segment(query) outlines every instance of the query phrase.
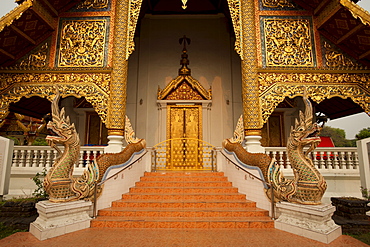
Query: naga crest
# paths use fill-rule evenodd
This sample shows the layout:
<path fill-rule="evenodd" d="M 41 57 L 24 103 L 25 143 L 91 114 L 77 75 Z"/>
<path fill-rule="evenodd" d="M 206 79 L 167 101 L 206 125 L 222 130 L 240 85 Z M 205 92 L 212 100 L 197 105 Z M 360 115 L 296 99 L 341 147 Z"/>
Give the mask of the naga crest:
<path fill-rule="evenodd" d="M 292 125 L 290 135 L 288 141 L 288 146 L 295 147 L 293 146 L 301 147 L 310 146 L 308 150 L 304 153 L 308 154 L 318 146 L 321 140 L 319 136 L 321 129 L 321 127 L 314 121 L 313 116 L 313 110 L 312 105 L 309 99 L 304 95 L 303 99 L 305 103 L 305 113 L 299 112 L 299 121 L 297 118 L 295 121 L 295 126 Z"/>

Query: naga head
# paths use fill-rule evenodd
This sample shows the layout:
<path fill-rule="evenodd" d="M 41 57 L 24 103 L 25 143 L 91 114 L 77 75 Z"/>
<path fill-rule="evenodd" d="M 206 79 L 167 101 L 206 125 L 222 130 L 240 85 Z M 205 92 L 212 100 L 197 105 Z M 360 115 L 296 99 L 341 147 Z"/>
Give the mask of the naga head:
<path fill-rule="evenodd" d="M 310 152 L 317 147 L 321 140 L 319 136 L 321 128 L 313 119 L 313 110 L 312 105 L 310 101 L 307 97 L 305 92 L 303 98 L 305 105 L 305 113 L 299 112 L 299 120 L 296 119 L 294 129 L 292 125 L 290 135 L 288 140 L 288 144 L 296 146 L 301 146 L 302 148 L 305 146 L 310 145 L 309 149 L 306 153 Z"/>
<path fill-rule="evenodd" d="M 52 103 L 52 121 L 51 121 L 47 124 L 47 128 L 52 131 L 55 135 L 49 135 L 45 138 L 48 140 L 59 143 L 65 143 L 73 141 L 74 142 L 79 142 L 79 138 L 73 122 L 71 125 L 69 117 L 65 117 L 65 111 L 63 107 L 60 111 L 58 103 L 60 98 L 59 90 L 57 88 L 56 92 L 56 95 Z"/>

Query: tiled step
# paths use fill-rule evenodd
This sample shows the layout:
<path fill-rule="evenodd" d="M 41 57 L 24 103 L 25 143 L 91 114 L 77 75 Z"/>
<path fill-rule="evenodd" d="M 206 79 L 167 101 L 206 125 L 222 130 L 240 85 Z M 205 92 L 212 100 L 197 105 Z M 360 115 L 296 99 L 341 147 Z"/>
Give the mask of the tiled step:
<path fill-rule="evenodd" d="M 104 216 L 100 216 L 99 220 L 93 220 L 91 223 L 91 227 L 110 228 L 274 228 L 274 222 L 268 217 L 240 217 L 236 218 L 224 217 L 215 217 L 211 218 L 203 217 L 176 217 L 160 218 L 126 217 Z"/>
<path fill-rule="evenodd" d="M 114 207 L 103 209 L 104 210 L 99 210 L 99 215 L 102 216 L 129 217 L 193 217 L 259 217 L 268 216 L 268 211 L 253 207 L 249 208 L 216 208 L 210 209 L 188 208 L 175 209 L 167 208 L 132 208 Z"/>
<path fill-rule="evenodd" d="M 98 217 L 91 222 L 91 227 L 149 228 L 263 228 L 267 228 L 274 227 L 274 223 L 268 216 L 268 211 L 256 208 L 256 203 L 246 199 L 245 195 L 238 192 L 222 173 L 197 172 L 193 173 L 185 172 L 170 172 L 168 173 L 146 173 L 136 185 L 135 187 L 130 189 L 129 193 L 122 195 L 122 199 L 112 202 L 112 207 L 110 208 L 99 210 Z"/>
<path fill-rule="evenodd" d="M 211 172 L 213 173 L 207 172 L 145 172 L 144 177 L 155 176 L 169 177 L 173 176 L 180 177 L 178 176 L 189 177 L 197 177 L 202 176 L 209 177 L 219 176 L 224 177 L 224 173 L 222 172 Z M 210 175 L 211 173 L 211 176 Z"/>
<path fill-rule="evenodd" d="M 213 208 L 230 208 L 241 207 L 246 208 L 255 207 L 257 203 L 250 201 L 244 200 L 222 201 L 212 201 L 210 200 L 206 202 L 205 201 L 189 200 L 185 200 L 181 201 L 177 200 L 165 200 L 167 201 L 159 200 L 154 200 L 150 201 L 146 200 L 121 200 L 116 201 L 112 202 L 112 207 L 127 207 L 148 208 L 146 207 L 155 208 L 208 208 L 206 209 Z"/>
<path fill-rule="evenodd" d="M 246 199 L 245 195 L 238 193 L 234 193 L 224 194 L 226 193 L 218 194 L 209 193 L 207 194 L 194 194 L 190 193 L 174 194 L 162 193 L 164 194 L 148 193 L 130 193 L 122 195 L 122 199 L 126 200 L 182 200 L 180 201 L 187 200 L 199 200 L 203 201 L 214 200 L 241 200 Z"/>
<path fill-rule="evenodd" d="M 192 182 L 188 181 L 181 182 L 177 182 L 153 181 L 139 181 L 141 182 L 136 182 L 135 185 L 137 187 L 178 187 L 176 188 L 183 187 L 228 187 L 232 186 L 232 183 L 227 181 L 204 181 L 200 182 L 196 181 Z"/>
<path fill-rule="evenodd" d="M 157 181 L 176 182 L 202 182 L 209 181 L 207 182 L 218 181 L 228 181 L 227 178 L 228 177 L 220 176 L 206 176 L 202 175 L 204 176 L 145 176 L 140 179 L 140 181 Z"/>
<path fill-rule="evenodd" d="M 206 188 L 202 187 L 201 188 L 197 187 L 189 187 L 185 188 L 181 187 L 165 187 L 167 188 L 161 187 L 134 187 L 130 188 L 130 193 L 150 193 L 157 194 L 161 193 L 166 194 L 182 194 L 186 192 L 189 193 L 205 194 L 212 193 L 210 194 L 221 193 L 237 193 L 238 189 L 234 187 L 210 187 Z"/>

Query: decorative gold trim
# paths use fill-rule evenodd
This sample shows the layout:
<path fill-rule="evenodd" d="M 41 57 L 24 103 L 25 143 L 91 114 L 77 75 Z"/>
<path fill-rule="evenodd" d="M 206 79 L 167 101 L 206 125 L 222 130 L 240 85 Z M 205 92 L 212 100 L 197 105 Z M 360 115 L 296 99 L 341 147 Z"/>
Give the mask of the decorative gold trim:
<path fill-rule="evenodd" d="M 58 67 L 103 67 L 105 59 L 105 49 L 107 25 L 108 21 L 105 19 L 93 19 L 91 20 L 63 20 L 61 30 L 59 43 Z"/>
<path fill-rule="evenodd" d="M 245 130 L 245 136 L 262 136 L 262 130 L 260 129 L 249 129 Z"/>
<path fill-rule="evenodd" d="M 92 83 L 77 84 L 73 83 L 59 83 L 58 84 L 56 80 L 54 83 L 41 84 L 39 83 L 35 84 L 31 83 L 16 83 L 11 86 L 10 90 L 0 95 L 0 115 L 4 114 L 8 110 L 10 103 L 18 102 L 22 97 L 28 97 L 36 96 L 46 98 L 50 101 L 52 101 L 54 95 L 55 89 L 54 87 L 56 83 L 60 91 L 61 96 L 64 97 L 73 96 L 78 98 L 85 97 L 87 101 L 91 103 L 104 124 L 106 122 L 108 107 L 108 95 L 96 85 Z"/>
<path fill-rule="evenodd" d="M 46 73 L 34 72 L 28 71 L 28 73 L 0 73 L 0 91 L 4 90 L 14 84 L 19 83 L 34 83 L 49 84 L 51 85 L 57 83 L 66 83 L 86 85 L 87 84 L 96 84 L 106 95 L 110 95 L 110 87 L 111 75 L 108 73 L 75 73 L 71 72 L 67 74 L 66 71 L 60 73 L 54 72 L 50 73 Z"/>
<path fill-rule="evenodd" d="M 28 68 L 40 68 L 47 67 L 47 61 L 48 57 L 47 57 L 49 49 L 49 46 L 48 41 L 41 46 L 34 50 L 28 55 L 23 58 L 20 62 L 15 65 L 15 67 Z"/>
<path fill-rule="evenodd" d="M 141 8 L 142 0 L 127 0 L 129 1 L 128 18 L 127 35 L 126 55 L 125 59 L 128 60 L 130 56 L 135 49 L 134 37 L 137 23 Z"/>
<path fill-rule="evenodd" d="M 243 51 L 243 32 L 242 23 L 241 4 L 241 0 L 228 0 L 228 4 L 230 12 L 234 30 L 235 36 L 235 50 L 242 60 L 243 60 L 244 56 Z"/>
<path fill-rule="evenodd" d="M 124 130 L 110 129 L 108 129 L 108 134 L 109 136 L 113 135 L 120 136 L 124 136 Z"/>
<path fill-rule="evenodd" d="M 96 9 L 103 9 L 108 7 L 109 0 L 85 0 L 81 2 L 80 2 L 76 8 L 77 9 L 89 9 L 91 8 Z"/>
<path fill-rule="evenodd" d="M 349 10 L 354 18 L 359 18 L 361 22 L 365 25 L 369 25 L 370 27 L 370 13 L 357 4 L 349 0 L 340 0 L 340 4 Z"/>
<path fill-rule="evenodd" d="M 19 19 L 26 10 L 33 6 L 33 0 L 26 0 L 21 4 L 16 7 L 11 11 L 0 19 L 0 33 L 6 26 L 10 26 L 15 20 Z"/>
<path fill-rule="evenodd" d="M 277 18 L 269 19 L 263 19 L 265 51 L 266 52 L 265 57 L 266 66 L 281 66 L 304 67 L 311 67 L 315 65 L 312 44 L 312 37 L 309 19 L 295 19 Z"/>
<path fill-rule="evenodd" d="M 295 7 L 294 4 L 291 3 L 291 0 L 262 0 L 262 3 L 263 7 L 272 8 L 293 8 Z"/>
<path fill-rule="evenodd" d="M 190 75 L 186 76 L 180 75 L 178 77 L 173 80 L 162 90 L 158 89 L 158 94 L 157 99 L 159 100 L 163 100 L 167 98 L 173 91 L 177 90 L 180 85 L 185 81 L 188 82 L 189 85 L 196 95 L 200 94 L 203 98 L 207 100 L 211 100 L 212 98 L 211 89 L 207 90 L 195 79 L 191 76 Z M 199 96 L 193 99 L 199 100 Z"/>
<path fill-rule="evenodd" d="M 317 85 L 313 84 L 287 83 L 276 83 L 269 88 L 261 95 L 260 99 L 261 103 L 262 119 L 263 123 L 266 123 L 269 117 L 279 103 L 283 101 L 285 97 L 293 98 L 299 96 L 303 96 L 305 90 L 307 92 L 307 96 L 317 103 L 319 103 L 326 99 L 329 99 L 335 97 L 339 97 L 343 99 L 350 98 L 361 107 L 368 115 L 370 112 L 370 105 L 367 103 L 370 102 L 369 92 L 369 88 L 367 88 L 367 92 L 361 87 L 355 83 L 339 85 L 327 84 L 322 83 Z"/>
<path fill-rule="evenodd" d="M 326 66 L 331 67 L 360 67 L 359 64 L 356 63 L 356 64 L 350 59 L 329 43 L 326 41 L 324 41 L 325 55 L 326 62 Z"/>
<path fill-rule="evenodd" d="M 259 94 L 262 95 L 268 88 L 277 83 L 282 84 L 289 84 L 294 83 L 294 85 L 313 85 L 311 84 L 320 85 L 336 85 L 340 86 L 342 84 L 357 84 L 369 91 L 370 91 L 370 74 L 364 73 L 353 74 L 345 73 L 258 73 L 259 87 Z"/>

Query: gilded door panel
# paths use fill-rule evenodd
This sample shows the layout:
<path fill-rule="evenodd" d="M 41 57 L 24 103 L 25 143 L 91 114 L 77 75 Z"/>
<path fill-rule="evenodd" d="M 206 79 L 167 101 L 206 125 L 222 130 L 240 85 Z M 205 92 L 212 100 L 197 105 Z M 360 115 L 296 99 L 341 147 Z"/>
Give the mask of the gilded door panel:
<path fill-rule="evenodd" d="M 171 139 L 168 149 L 169 158 L 167 160 L 167 168 L 175 170 L 188 170 L 199 169 L 202 167 L 201 160 L 201 151 L 198 140 L 202 138 L 201 131 L 201 110 L 200 106 L 193 105 L 189 106 L 179 106 L 169 106 L 168 113 L 168 118 L 167 139 Z M 180 138 L 182 139 L 175 139 Z"/>

